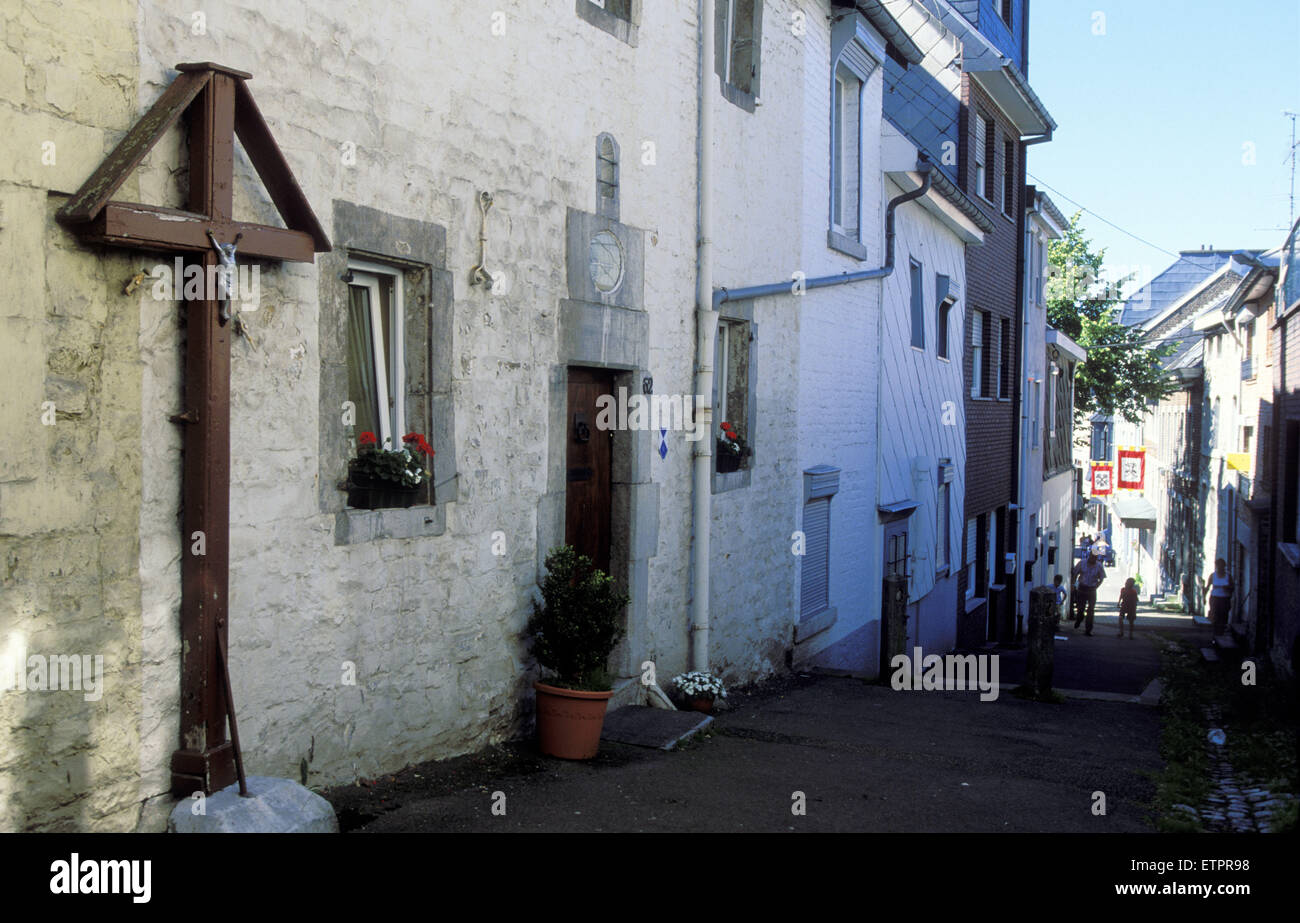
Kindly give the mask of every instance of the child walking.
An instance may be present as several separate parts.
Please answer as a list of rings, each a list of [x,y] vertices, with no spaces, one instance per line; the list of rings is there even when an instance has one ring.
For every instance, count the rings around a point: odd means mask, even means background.
[[[1129,622],[1129,638],[1133,640],[1138,596],[1135,579],[1129,577],[1120,592],[1119,609],[1119,637],[1124,638],[1124,620],[1127,615]]]

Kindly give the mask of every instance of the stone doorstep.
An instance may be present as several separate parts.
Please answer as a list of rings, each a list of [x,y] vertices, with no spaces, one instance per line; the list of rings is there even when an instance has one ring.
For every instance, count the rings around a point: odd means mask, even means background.
[[[167,827],[168,833],[338,833],[339,827],[333,808],[325,799],[292,780],[272,777],[251,776],[247,778],[248,798],[241,797],[237,782],[209,796],[203,801],[203,814],[193,813],[197,803],[192,797],[182,798],[172,810]]]

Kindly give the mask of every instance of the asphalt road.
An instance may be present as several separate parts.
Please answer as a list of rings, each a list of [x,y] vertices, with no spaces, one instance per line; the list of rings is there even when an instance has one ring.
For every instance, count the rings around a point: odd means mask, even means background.
[[[977,692],[904,692],[847,678],[788,676],[747,697],[713,723],[710,736],[668,752],[607,743],[592,763],[573,763],[540,757],[530,741],[509,744],[458,760],[415,767],[371,785],[346,787],[329,793],[347,829],[376,832],[673,831],[1133,832],[1151,830],[1145,805],[1155,794],[1148,773],[1159,769],[1157,710],[1143,705],[1076,699],[1057,704],[1027,702],[1004,692],[995,701],[981,702]],[[1105,814],[1094,813],[1097,791],[1105,795]]]

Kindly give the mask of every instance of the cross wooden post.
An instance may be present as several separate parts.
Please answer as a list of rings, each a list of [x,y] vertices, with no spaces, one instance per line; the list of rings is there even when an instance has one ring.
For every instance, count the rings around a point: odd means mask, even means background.
[[[172,792],[179,795],[220,790],[235,781],[234,751],[226,736],[227,701],[223,687],[222,661],[228,623],[231,323],[221,320],[219,294],[208,290],[218,259],[208,233],[225,245],[239,236],[238,257],[309,262],[331,248],[244,83],[251,74],[210,63],[177,65],[180,75],[59,213],[59,219],[85,240],[140,249],[197,255],[204,273],[203,298],[186,302],[185,410],[171,419],[184,425],[181,639],[182,643],[180,745],[171,758]],[[108,200],[169,126],[187,109],[191,112],[189,208],[185,211]],[[236,134],[289,228],[283,229],[233,220],[234,142]]]

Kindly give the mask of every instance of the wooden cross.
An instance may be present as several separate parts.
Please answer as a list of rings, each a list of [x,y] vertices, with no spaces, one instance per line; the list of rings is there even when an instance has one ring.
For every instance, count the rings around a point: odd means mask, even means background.
[[[332,248],[246,86],[251,74],[212,63],[178,64],[179,75],[58,214],[58,220],[85,241],[143,250],[197,255],[207,281],[219,263],[212,238],[226,245],[239,238],[238,257],[312,263],[315,254]],[[186,301],[185,411],[171,418],[184,425],[181,650],[182,654],[180,742],[170,761],[174,794],[211,793],[234,783],[236,753],[225,733],[226,716],[234,717],[224,686],[229,571],[230,375],[230,333],[234,326],[220,319],[219,298],[204,285],[203,299]],[[111,200],[112,196],[169,127],[187,110],[191,112],[189,148],[190,182],[187,211]],[[288,229],[233,220],[234,147],[236,134]],[[203,554],[194,554],[195,532],[203,532]]]

